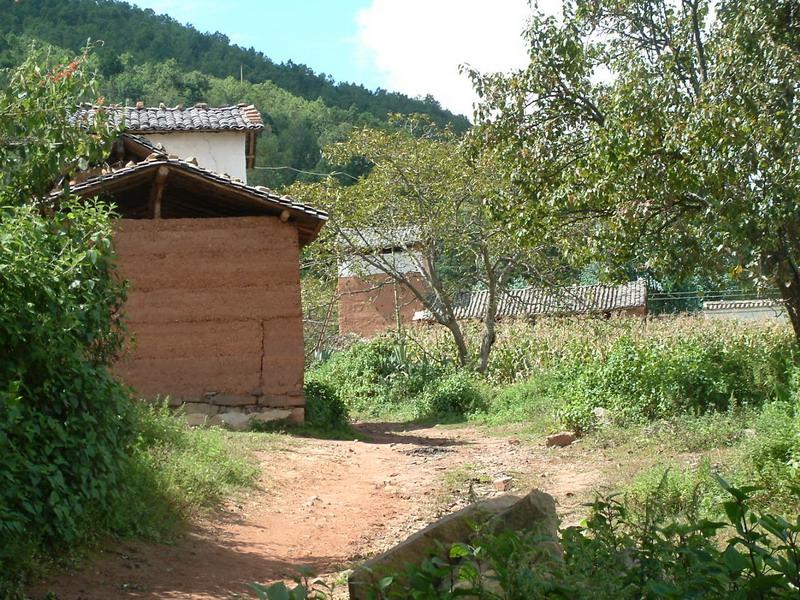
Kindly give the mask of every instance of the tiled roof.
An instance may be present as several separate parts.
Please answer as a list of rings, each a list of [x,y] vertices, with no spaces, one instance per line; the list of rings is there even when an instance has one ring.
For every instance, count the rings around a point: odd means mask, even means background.
[[[501,318],[523,316],[585,314],[646,307],[646,285],[643,280],[615,286],[601,285],[549,288],[527,288],[515,290],[508,290],[499,298],[497,316]],[[456,319],[482,318],[488,301],[488,291],[461,292],[454,300],[454,310]],[[424,311],[415,315],[414,320],[429,320],[431,316]]]
[[[79,193],[89,188],[98,187],[101,183],[121,178],[133,173],[147,169],[156,168],[161,165],[167,165],[198,174],[207,179],[213,180],[262,199],[271,203],[278,204],[289,209],[299,211],[323,220],[327,220],[328,216],[326,212],[297,202],[288,196],[283,196],[263,186],[249,186],[237,179],[225,176],[180,159],[171,156],[167,157],[160,157],[125,166],[125,167],[110,171],[84,181],[71,187],[72,192]],[[52,194],[58,195],[59,191]]]
[[[164,166],[170,169],[175,169],[192,178],[210,185],[223,185],[232,196],[241,200],[245,206],[261,211],[278,213],[286,209],[293,220],[298,223],[301,246],[309,243],[315,239],[328,217],[326,212],[298,202],[287,196],[283,196],[263,186],[249,186],[237,179],[216,173],[170,155],[153,153],[146,159],[137,163],[132,162],[124,167],[116,169],[106,169],[99,175],[74,183],[70,187],[70,191],[81,196],[88,196],[102,193],[107,187],[116,184],[123,185],[126,179],[147,176],[147,171],[157,172]],[[50,198],[56,198],[62,194],[64,190],[56,190],[50,193]]]
[[[412,247],[419,243],[421,233],[418,227],[409,226],[393,228],[367,228],[358,230],[348,229],[342,229],[340,236],[340,244],[344,247],[350,247],[360,250],[370,250],[377,251]]]
[[[259,130],[264,127],[259,111],[252,105],[241,104],[234,106],[213,108],[201,103],[185,109],[181,106],[170,108],[162,104],[160,107],[145,107],[140,104],[134,107],[106,106],[101,107],[85,104],[80,106],[73,117],[76,122],[87,121],[92,122],[98,111],[103,111],[107,114],[112,125],[123,125],[128,132],[149,133],[188,131],[234,131]]]
[[[753,300],[715,301],[707,301],[703,303],[703,311],[734,310],[745,310],[769,308],[779,310],[783,310],[783,301],[774,299],[751,299]]]

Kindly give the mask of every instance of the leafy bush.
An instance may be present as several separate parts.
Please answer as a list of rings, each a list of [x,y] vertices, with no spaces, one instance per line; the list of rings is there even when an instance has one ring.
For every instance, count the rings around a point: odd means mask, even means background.
[[[786,372],[766,381],[760,379],[769,357],[751,346],[751,337],[709,335],[701,330],[694,334],[679,338],[669,337],[652,339],[623,336],[612,343],[603,362],[587,362],[565,388],[567,400],[563,413],[566,423],[578,429],[590,428],[592,423],[592,408],[601,407],[610,410],[613,419],[620,423],[639,423],[672,416],[726,410],[732,401],[747,405],[758,405],[784,390],[788,384]],[[783,379],[781,389],[775,386],[779,376]],[[786,348],[787,355],[791,355],[791,348]]]
[[[305,420],[308,425],[329,429],[345,427],[348,422],[348,411],[344,403],[337,395],[335,390],[328,384],[318,381],[311,380],[306,382],[304,387],[305,399]]]
[[[0,348],[0,487],[0,573],[11,573],[7,561],[24,562],[24,549],[41,548],[46,552],[81,542],[118,497],[133,433],[130,415],[130,393],[110,376],[106,367],[121,343],[121,332],[115,324],[124,292],[112,269],[110,212],[101,205],[66,205],[62,211],[45,218],[34,207],[3,208],[0,212]]]
[[[426,360],[409,356],[403,338],[391,334],[365,342],[359,342],[333,355],[326,361],[314,367],[308,374],[309,381],[323,383],[334,391],[339,400],[345,405],[349,413],[361,418],[394,417],[413,419],[427,416],[430,412],[429,400],[423,397],[426,389],[448,372]]]
[[[799,404],[778,401],[765,406],[754,422],[751,437],[740,448],[737,467],[740,472],[748,474],[748,481],[764,489],[756,495],[766,504],[785,504],[791,501],[793,488],[800,485],[800,415]]]
[[[473,375],[462,371],[431,381],[425,388],[422,399],[424,405],[428,407],[428,416],[465,416],[482,409],[485,405],[485,396],[483,391]]]
[[[530,600],[539,598],[652,599],[704,598],[796,598],[800,584],[800,518],[794,524],[776,515],[755,513],[750,507],[752,488],[737,488],[717,479],[727,493],[722,506],[727,519],[720,523],[697,518],[690,512],[681,520],[663,517],[671,512],[660,507],[659,489],[645,501],[645,507],[633,508],[614,498],[597,499],[585,524],[561,531],[558,541],[562,551],[550,540],[531,532],[505,532],[489,535],[478,533],[472,543],[454,543],[445,554],[438,554],[397,573],[380,573],[371,594],[376,599],[404,598],[445,599],[468,596],[483,599]]]
[[[483,411],[474,417],[491,425],[498,425],[517,422],[525,422],[535,425],[537,433],[542,434],[552,433],[559,426],[556,414],[559,404],[559,390],[556,379],[545,374],[526,382],[517,383],[503,388],[492,397]]]

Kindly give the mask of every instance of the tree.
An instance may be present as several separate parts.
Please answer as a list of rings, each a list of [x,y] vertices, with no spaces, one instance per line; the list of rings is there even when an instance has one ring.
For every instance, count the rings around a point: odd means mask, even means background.
[[[105,520],[120,488],[127,484],[123,475],[132,440],[129,391],[109,374],[108,367],[120,348],[124,336],[117,324],[125,288],[113,268],[111,208],[98,202],[79,201],[66,193],[57,199],[49,195],[55,184],[66,188],[74,172],[108,156],[113,133],[98,118],[93,124],[72,122],[77,101],[89,98],[97,102],[91,77],[85,73],[86,55],[70,61],[47,68],[31,58],[8,76],[9,86],[0,92],[0,292],[0,539],[0,591],[30,557],[28,553],[56,556],[69,544]]]
[[[347,164],[358,156],[371,164],[370,172],[352,185],[343,185],[334,175],[321,183],[304,186],[295,192],[298,197],[314,199],[332,213],[325,249],[341,263],[355,262],[386,276],[384,281],[406,287],[429,312],[434,320],[450,330],[462,366],[485,370],[495,337],[495,328],[498,304],[502,293],[514,276],[524,276],[538,284],[550,283],[551,256],[530,239],[527,245],[516,244],[506,228],[492,219],[485,202],[492,197],[513,196],[513,190],[501,185],[488,154],[470,158],[455,134],[448,129],[441,130],[425,118],[416,117],[396,121],[396,128],[389,132],[366,129],[357,130],[344,142],[332,145],[323,152],[330,164]],[[486,288],[488,297],[482,320],[482,334],[477,363],[473,360],[456,313],[455,295],[475,287]],[[402,269],[397,254],[382,249],[406,246],[420,278],[412,277]],[[453,263],[461,265],[460,269],[452,270]]]
[[[496,151],[506,176],[522,188],[527,201],[524,211],[517,204],[497,203],[494,208],[522,231],[544,227],[571,256],[591,254],[618,265],[634,263],[641,269],[677,275],[700,271],[715,274],[721,271],[780,289],[796,334],[800,340],[800,176],[797,165],[800,117],[797,95],[800,82],[800,5],[790,0],[722,0],[714,3],[714,17],[709,0],[573,0],[566,2],[561,20],[535,12],[526,33],[531,64],[509,75],[470,73],[482,100],[477,115],[480,126],[475,141]]]

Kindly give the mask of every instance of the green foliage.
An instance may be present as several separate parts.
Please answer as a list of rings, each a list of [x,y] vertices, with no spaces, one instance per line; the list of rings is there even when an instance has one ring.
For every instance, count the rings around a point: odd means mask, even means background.
[[[796,399],[793,403],[775,402],[767,405],[755,420],[751,436],[742,446],[739,452],[738,469],[748,475],[748,480],[766,491],[756,495],[764,502],[777,504],[791,502],[793,489],[800,485],[800,415]]]
[[[333,387],[320,381],[309,380],[304,385],[305,400],[305,421],[308,425],[325,429],[333,429],[345,427],[348,422],[348,416],[347,407],[337,394]]]
[[[604,352],[603,360],[583,364],[576,374],[568,372],[564,375],[566,400],[562,415],[567,424],[579,430],[591,428],[595,420],[592,410],[599,407],[609,410],[612,419],[619,423],[638,423],[675,416],[727,410],[731,403],[757,406],[784,393],[788,385],[788,370],[794,359],[795,345],[787,340],[784,346],[775,346],[769,337],[744,331],[737,334],[698,330],[654,339],[649,336],[634,338],[628,335],[618,338]]]
[[[424,390],[422,402],[429,407],[430,415],[441,416],[465,416],[480,410],[485,406],[485,392],[477,381],[475,376],[465,371],[459,371],[428,383]]]
[[[662,506],[661,487],[647,497],[643,506],[632,506],[614,497],[596,499],[588,519],[580,526],[561,531],[558,540],[563,554],[551,540],[531,532],[478,533],[470,543],[458,543],[418,564],[408,566],[403,573],[388,573],[371,588],[373,599],[410,598],[443,599],[467,596],[480,599],[529,600],[540,598],[652,599],[723,598],[759,599],[796,597],[800,581],[800,517],[794,523],[773,514],[754,512],[750,507],[752,488],[737,488],[718,478],[726,494],[723,503],[725,521],[708,521],[686,512],[681,520],[666,516],[671,513]]]
[[[168,539],[182,527],[188,518],[198,512],[215,506],[234,491],[254,484],[259,472],[258,467],[240,450],[234,449],[229,440],[231,435],[218,428],[188,428],[184,420],[174,415],[166,405],[153,407],[143,403],[134,403],[132,426],[136,434],[114,504],[102,517],[102,528],[117,535],[128,536],[135,535],[159,540]]]
[[[405,340],[400,336],[389,335],[366,342],[358,342],[346,349],[335,353],[327,360],[316,366],[308,373],[309,381],[319,382],[335,392],[336,396],[347,408],[350,413],[360,418],[418,419],[432,417],[461,417],[480,409],[485,403],[486,391],[474,376],[464,372],[457,372],[409,352]]]
[[[484,409],[474,415],[475,419],[490,425],[524,422],[534,425],[538,434],[548,434],[558,429],[559,423],[556,415],[560,402],[560,390],[556,378],[543,375],[529,381],[513,384],[500,389],[490,400]]]
[[[107,367],[120,349],[123,334],[118,321],[125,288],[113,272],[111,210],[99,203],[78,203],[65,196],[58,210],[42,199],[54,182],[103,154],[109,132],[76,126],[67,120],[76,98],[93,87],[81,69],[86,55],[67,64],[41,69],[31,58],[7,76],[12,85],[0,94],[0,268],[0,537],[0,585],[12,583],[22,565],[38,552],[48,553],[83,540],[88,526],[116,500],[132,435],[129,415],[130,393],[111,377]]]
[[[77,102],[83,99],[95,100],[95,81],[85,73],[88,51],[64,64],[53,61],[45,66],[36,61],[41,58],[36,47],[28,47],[28,57],[19,67],[6,74],[8,82],[0,92],[0,164],[4,166],[0,174],[0,206],[23,204],[42,197],[61,179],[102,160],[107,156],[111,135],[101,119],[91,126],[78,127],[69,120]]]
[[[536,7],[525,34],[529,49],[529,65],[507,75],[471,73],[483,101],[478,110],[478,144],[498,154],[500,167],[522,187],[527,198],[524,206],[514,199],[493,200],[496,209],[521,237],[546,231],[575,262],[595,259],[616,276],[632,266],[639,272],[683,277],[695,274],[724,275],[778,288],[789,306],[796,336],[800,336],[800,291],[797,199],[800,181],[793,159],[800,136],[797,87],[800,76],[799,18],[794,1],[697,0],[675,3],[668,0],[566,0],[562,16],[547,16]]]

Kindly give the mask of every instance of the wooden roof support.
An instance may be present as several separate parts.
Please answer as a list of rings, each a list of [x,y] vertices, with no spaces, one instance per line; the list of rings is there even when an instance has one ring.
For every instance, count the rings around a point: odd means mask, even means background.
[[[246,139],[246,168],[252,169],[255,165],[256,151],[256,139],[257,132],[253,131],[248,131]]]
[[[157,170],[150,193],[148,204],[148,212],[152,219],[161,219],[161,202],[165,185],[169,171],[168,167],[162,165]]]

